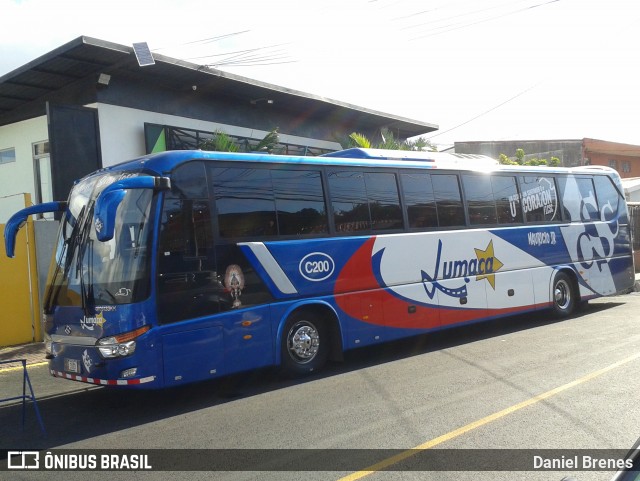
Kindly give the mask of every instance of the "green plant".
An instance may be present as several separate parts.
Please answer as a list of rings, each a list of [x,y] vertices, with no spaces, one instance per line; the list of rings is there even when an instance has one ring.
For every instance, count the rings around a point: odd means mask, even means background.
[[[263,138],[256,147],[254,151],[272,153],[277,147],[279,143],[278,127],[276,127]]]
[[[525,160],[526,155],[524,149],[517,149],[515,155],[514,159],[509,158],[505,153],[501,153],[498,160],[500,164],[507,165],[537,166],[561,166],[561,162],[559,158],[552,156],[550,160],[544,159],[540,159],[535,157]]]
[[[436,147],[428,140],[422,137],[412,141],[407,140],[401,141],[395,138],[392,132],[387,129],[381,129],[381,135],[382,141],[375,145],[364,135],[360,133],[354,132],[349,135],[347,143],[340,143],[345,148],[353,148],[351,147],[397,150],[424,151],[437,151]]]
[[[230,136],[225,133],[218,130],[214,132],[213,137],[204,141],[200,143],[200,148],[203,150],[215,151],[224,152],[239,152],[240,148],[233,140]]]

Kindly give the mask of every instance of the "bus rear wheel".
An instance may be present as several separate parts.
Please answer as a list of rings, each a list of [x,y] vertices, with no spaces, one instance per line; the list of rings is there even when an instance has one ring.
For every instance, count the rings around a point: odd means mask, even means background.
[[[570,276],[563,272],[558,272],[554,278],[552,289],[552,303],[554,314],[558,317],[562,318],[570,316],[574,311],[577,304],[576,291],[574,283]]]
[[[322,319],[316,314],[310,311],[299,311],[294,313],[288,318],[283,331],[281,350],[282,367],[285,374],[296,376],[316,371],[323,367],[328,357],[329,347],[328,331]]]

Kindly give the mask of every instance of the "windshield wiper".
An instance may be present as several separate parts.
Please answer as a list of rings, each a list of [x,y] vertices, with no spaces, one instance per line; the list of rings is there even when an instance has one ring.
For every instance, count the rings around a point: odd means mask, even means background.
[[[83,206],[79,214],[68,238],[66,237],[65,232],[61,233],[64,239],[59,259],[56,260],[56,267],[51,279],[44,306],[44,310],[48,313],[50,313],[52,306],[62,287],[62,282],[58,283],[56,281],[61,270],[61,265],[64,261],[63,278],[66,278],[73,259],[74,250],[78,240],[77,235],[82,221],[86,206]],[[62,228],[66,230],[66,222],[65,220]],[[66,215],[71,215],[68,210]]]
[[[88,209],[84,218],[82,227],[78,235],[78,253],[76,259],[76,278],[79,278],[80,288],[81,292],[82,308],[86,316],[95,314],[95,308],[93,282],[93,240],[90,239],[90,229],[92,225],[92,219],[93,205],[92,208]],[[89,255],[87,261],[87,282],[85,285],[83,267],[85,255],[89,248]]]

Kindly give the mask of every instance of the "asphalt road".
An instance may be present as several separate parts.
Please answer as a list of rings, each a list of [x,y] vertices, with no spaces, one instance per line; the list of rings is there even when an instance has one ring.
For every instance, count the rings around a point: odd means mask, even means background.
[[[0,448],[5,449],[82,449],[89,453],[112,449],[166,449],[166,458],[178,457],[176,472],[91,473],[91,479],[235,479],[386,480],[560,480],[567,475],[580,481],[609,480],[616,469],[596,471],[555,470],[551,471],[414,471],[432,465],[420,460],[426,448],[449,450],[441,461],[447,467],[462,465],[480,448],[488,469],[500,469],[529,449],[525,454],[565,454],[568,450],[629,449],[640,435],[640,328],[640,294],[633,294],[596,300],[574,317],[559,322],[546,313],[513,317],[350,353],[344,363],[330,365],[323,373],[299,381],[283,380],[271,371],[260,371],[247,375],[158,392],[116,391],[49,377],[46,366],[35,366],[28,369],[48,435],[42,434],[31,406],[27,405],[25,428],[21,424],[21,405],[14,403],[0,404]],[[328,471],[242,472],[184,472],[184,457],[193,456],[196,466],[202,456],[246,456],[246,465],[255,467],[257,457],[277,455],[277,449],[294,457],[291,466],[298,467],[307,460]],[[86,479],[87,472],[21,472],[11,472],[11,479]],[[0,372],[0,397],[7,397],[21,388],[20,371]],[[345,460],[345,449],[358,449],[348,462],[330,468],[332,456]],[[293,449],[313,449],[318,451],[289,453]],[[260,451],[216,451],[227,449],[256,449]],[[214,451],[174,451],[178,449],[210,449]]]

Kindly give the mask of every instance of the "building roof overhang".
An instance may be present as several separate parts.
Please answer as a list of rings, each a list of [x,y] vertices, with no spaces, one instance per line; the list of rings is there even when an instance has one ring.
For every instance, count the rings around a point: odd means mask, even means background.
[[[248,103],[266,99],[279,102],[295,111],[310,111],[327,114],[346,110],[356,117],[359,124],[375,128],[388,127],[400,138],[409,138],[438,130],[438,125],[410,119],[291,89],[154,53],[155,65],[140,67],[132,47],[84,36],[75,39],[30,62],[0,77],[0,126],[44,114],[45,102],[55,93],[63,89],[83,88],[87,79],[94,78],[96,83],[101,74],[122,76],[177,90],[191,90],[194,86],[200,91],[224,91],[226,95]]]

